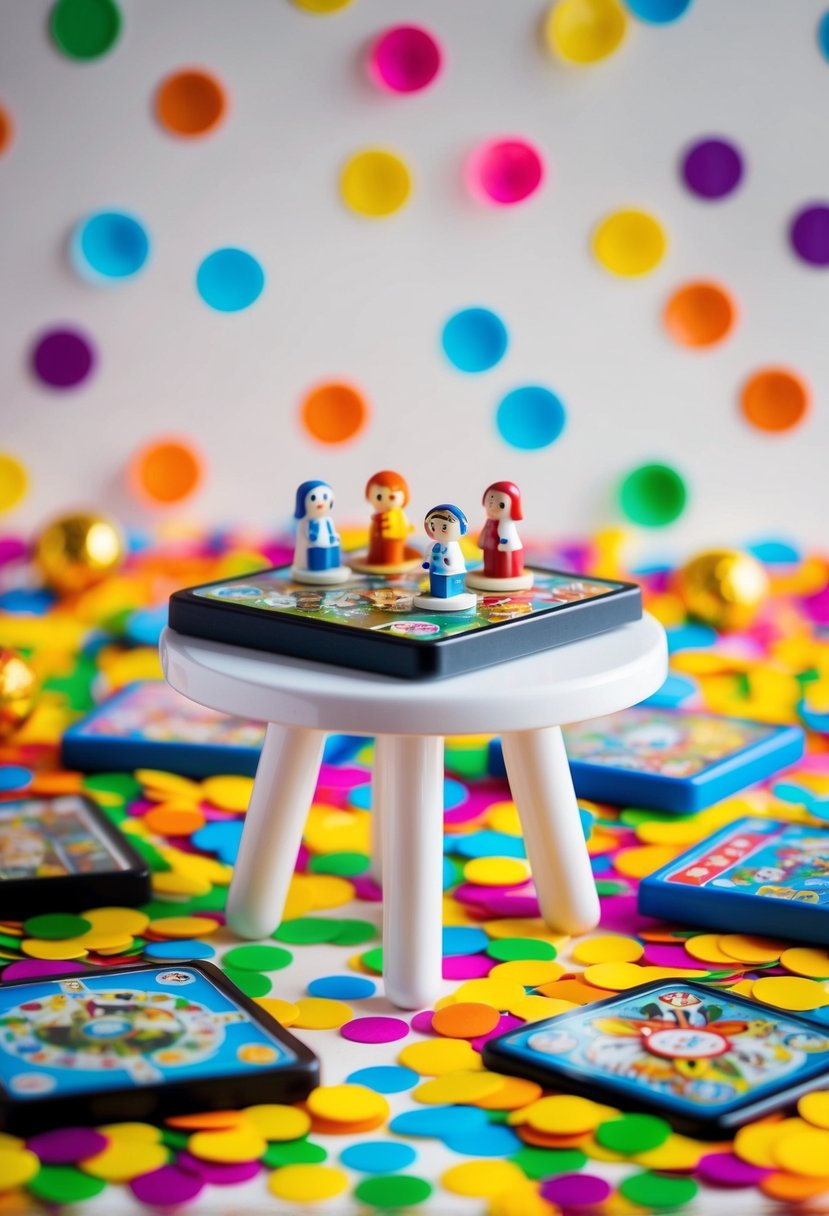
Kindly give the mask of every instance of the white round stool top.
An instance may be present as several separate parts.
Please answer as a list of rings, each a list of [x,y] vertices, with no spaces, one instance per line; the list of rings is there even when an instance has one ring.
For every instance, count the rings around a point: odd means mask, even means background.
[[[369,673],[204,640],[165,629],[160,642],[161,661],[168,683],[193,701],[230,714],[283,725],[339,733],[437,736],[533,730],[602,716],[637,703],[659,689],[667,673],[667,648],[664,629],[646,613],[642,619],[590,638],[446,679],[409,680]]]

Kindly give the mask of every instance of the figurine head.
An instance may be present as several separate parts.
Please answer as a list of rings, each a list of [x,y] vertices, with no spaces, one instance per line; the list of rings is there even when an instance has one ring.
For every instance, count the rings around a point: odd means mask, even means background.
[[[482,501],[486,511],[487,518],[496,520],[504,518],[519,521],[523,519],[520,489],[512,481],[499,481],[492,484],[485,490]]]
[[[310,480],[304,482],[297,488],[294,518],[300,520],[307,517],[312,518],[318,518],[329,513],[332,509],[334,498],[332,487],[322,480]]]
[[[409,488],[407,482],[399,473],[389,470],[383,470],[370,477],[366,485],[365,494],[366,501],[370,504],[375,512],[382,512],[397,508],[405,507],[409,501]]]
[[[464,513],[456,505],[444,503],[432,508],[427,514],[424,520],[424,528],[428,536],[437,542],[444,543],[451,541],[456,541],[468,531],[468,522]]]

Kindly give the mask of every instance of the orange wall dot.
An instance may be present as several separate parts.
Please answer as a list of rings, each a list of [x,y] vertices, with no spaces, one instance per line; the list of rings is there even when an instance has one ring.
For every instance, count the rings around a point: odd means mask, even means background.
[[[736,303],[723,288],[713,282],[693,282],[680,287],[671,297],[666,306],[663,317],[666,329],[672,338],[681,345],[696,348],[711,346],[725,338],[734,327],[737,317]]]
[[[151,506],[165,506],[180,502],[192,494],[201,482],[204,473],[203,458],[191,442],[185,439],[168,437],[151,441],[139,450],[132,459],[129,466],[128,475],[131,487],[137,498]]]
[[[162,81],[155,98],[155,111],[159,122],[170,133],[187,138],[198,137],[208,133],[220,123],[227,109],[227,96],[221,83],[205,71],[198,69],[187,69],[172,73]]]
[[[798,425],[807,413],[810,403],[810,391],[805,381],[794,373],[783,368],[765,368],[755,373],[744,385],[741,394],[741,408],[746,418],[752,425],[761,430],[775,432],[786,431]]]
[[[344,383],[332,382],[323,384],[309,392],[302,402],[301,411],[302,424],[311,437],[323,443],[338,444],[350,440],[362,430],[368,418],[368,405],[364,397],[354,388]]]
[[[12,143],[14,136],[14,126],[12,118],[9,112],[0,105],[0,154],[7,152]]]

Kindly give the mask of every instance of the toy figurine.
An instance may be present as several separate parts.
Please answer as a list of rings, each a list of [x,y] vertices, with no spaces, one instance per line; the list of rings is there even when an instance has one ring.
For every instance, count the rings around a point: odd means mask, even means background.
[[[464,591],[465,561],[458,541],[468,530],[468,523],[465,515],[456,505],[443,503],[431,509],[424,519],[424,529],[433,542],[428,561],[422,563],[423,569],[429,571],[430,594],[415,596],[414,607],[437,612],[454,612],[474,608],[477,602],[476,596]]]
[[[292,577],[298,582],[309,584],[337,584],[347,580],[351,573],[349,568],[341,564],[340,538],[330,517],[334,499],[333,491],[328,484],[320,480],[310,480],[302,483],[297,489],[294,518],[298,521],[292,570]]]
[[[365,497],[373,511],[370,525],[368,551],[351,561],[356,570],[372,573],[391,574],[405,572],[422,560],[418,550],[405,544],[407,538],[414,529],[407,519],[403,509],[409,502],[409,488],[405,479],[397,471],[383,470],[371,476],[366,484]]]
[[[486,520],[478,538],[478,545],[483,551],[483,569],[467,574],[466,586],[488,591],[514,591],[530,589],[533,584],[533,573],[524,570],[524,551],[515,522],[523,519],[520,489],[511,481],[498,481],[490,485],[483,494],[482,503],[486,511]]]

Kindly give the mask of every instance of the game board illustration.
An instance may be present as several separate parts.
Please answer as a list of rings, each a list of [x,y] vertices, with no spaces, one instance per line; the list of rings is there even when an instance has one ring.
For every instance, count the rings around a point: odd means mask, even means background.
[[[84,803],[73,795],[52,799],[31,798],[5,806],[0,805],[0,880],[17,879],[49,878],[109,872],[128,869],[127,861],[117,854],[102,836]]]
[[[0,1083],[17,1099],[122,1088],[126,1085],[142,1086],[186,1077],[211,1077],[257,1071],[294,1058],[288,1050],[252,1021],[248,1014],[197,972],[172,967],[122,973],[115,979],[104,974],[0,989]]]
[[[204,744],[230,747],[261,748],[265,733],[264,724],[220,713],[191,701],[163,681],[142,681],[131,685],[99,707],[88,719],[73,728],[74,737],[88,739],[117,738],[132,742]]]

